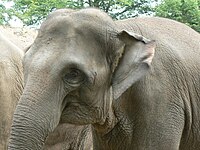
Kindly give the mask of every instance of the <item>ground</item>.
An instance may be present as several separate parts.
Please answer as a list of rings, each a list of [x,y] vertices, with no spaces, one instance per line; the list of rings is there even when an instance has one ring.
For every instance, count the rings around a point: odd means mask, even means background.
[[[12,42],[20,48],[23,49],[27,48],[32,42],[33,44],[33,42],[37,35],[37,30],[35,29],[31,29],[26,27],[22,28],[15,28],[17,27],[13,28],[8,26],[0,26],[0,33],[1,33],[5,36]]]

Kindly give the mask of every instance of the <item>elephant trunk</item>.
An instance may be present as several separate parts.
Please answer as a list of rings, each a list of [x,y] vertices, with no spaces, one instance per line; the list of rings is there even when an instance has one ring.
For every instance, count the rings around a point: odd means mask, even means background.
[[[53,131],[58,124],[60,119],[61,111],[61,104],[59,107],[58,101],[55,100],[56,95],[52,95],[54,94],[49,92],[44,92],[49,90],[51,89],[44,89],[40,87],[41,88],[35,88],[40,92],[34,92],[36,91],[30,88],[25,88],[24,92],[18,104],[13,117],[13,123],[11,128],[11,132],[8,149],[9,150],[23,149],[30,150],[41,150],[47,137],[49,133]],[[25,90],[28,89],[29,91]]]

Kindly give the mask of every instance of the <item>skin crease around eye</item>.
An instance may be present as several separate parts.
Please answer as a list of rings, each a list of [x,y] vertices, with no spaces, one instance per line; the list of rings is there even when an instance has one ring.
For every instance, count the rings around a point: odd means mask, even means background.
[[[70,69],[70,71],[65,75],[64,80],[66,82],[69,84],[78,84],[83,82],[85,78],[84,74],[79,70],[77,69]]]

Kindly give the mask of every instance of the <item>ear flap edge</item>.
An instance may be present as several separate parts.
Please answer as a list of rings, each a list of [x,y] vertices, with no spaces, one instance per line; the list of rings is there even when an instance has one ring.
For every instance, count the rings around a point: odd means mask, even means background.
[[[155,50],[155,41],[150,40],[140,35],[124,30],[124,31],[120,32],[119,37],[119,39],[125,43],[125,49],[123,54],[117,66],[113,75],[112,82],[113,90],[113,94],[114,100],[118,98],[129,88],[137,81],[141,79],[148,71],[150,68],[151,63],[154,56]]]

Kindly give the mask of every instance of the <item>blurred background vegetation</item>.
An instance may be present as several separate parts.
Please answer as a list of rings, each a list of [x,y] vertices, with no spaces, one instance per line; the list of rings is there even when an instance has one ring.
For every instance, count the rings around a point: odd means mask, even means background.
[[[121,19],[139,16],[158,16],[173,19],[186,24],[191,27],[196,31],[200,32],[200,0],[12,0],[14,1],[8,0],[2,0],[0,3],[0,24],[9,25],[10,20],[20,20],[24,26],[31,26],[38,27],[41,23],[44,18],[51,12],[57,9],[62,8],[70,8],[77,9],[89,7],[94,7],[99,8],[103,10],[109,14],[113,19]]]

